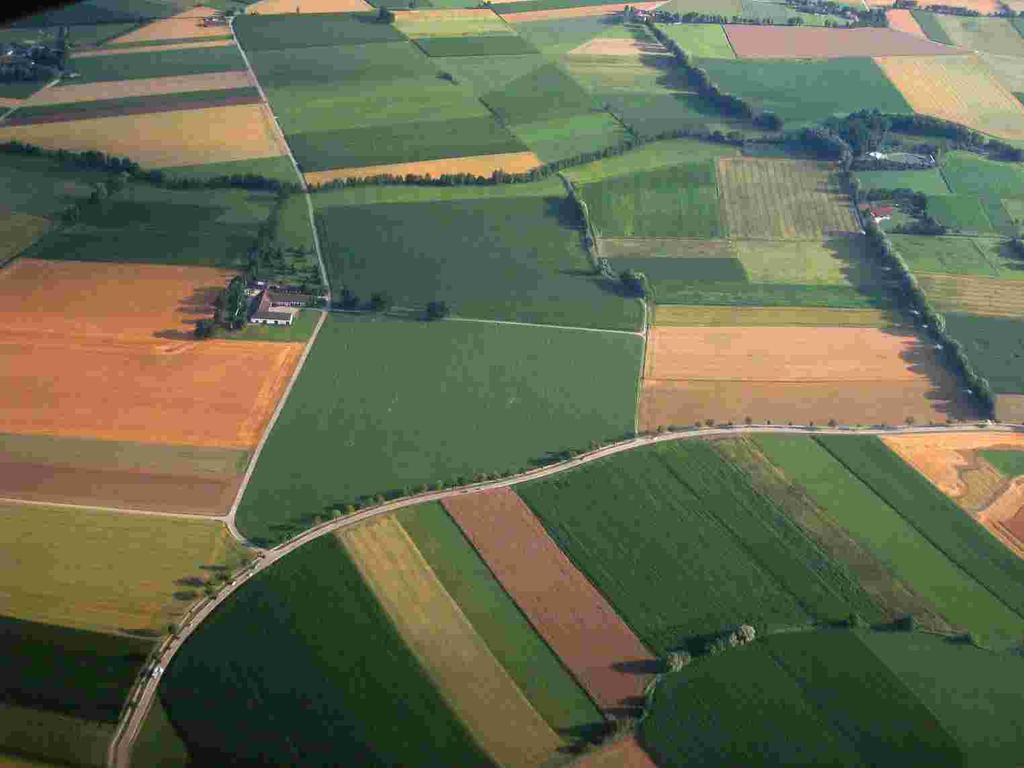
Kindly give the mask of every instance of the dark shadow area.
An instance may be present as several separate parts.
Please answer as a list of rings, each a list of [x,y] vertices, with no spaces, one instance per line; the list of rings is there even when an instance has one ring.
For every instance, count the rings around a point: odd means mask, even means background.
[[[612,664],[613,669],[623,673],[644,676],[658,674],[665,671],[664,663],[658,659],[642,659],[619,662]]]

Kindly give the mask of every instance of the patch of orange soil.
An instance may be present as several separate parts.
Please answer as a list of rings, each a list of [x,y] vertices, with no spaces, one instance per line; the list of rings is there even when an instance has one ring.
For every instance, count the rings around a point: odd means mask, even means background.
[[[504,13],[502,17],[511,22],[519,22],[600,16],[608,15],[621,12],[627,5],[638,10],[653,10],[664,4],[664,0],[657,2],[621,3],[571,7],[559,9]]]
[[[264,15],[304,13],[308,14],[323,13],[339,13],[369,11],[374,10],[373,6],[363,0],[262,0],[248,6],[246,12]]]
[[[211,37],[220,37],[230,33],[228,26],[209,26],[205,27],[200,24],[202,17],[220,13],[217,9],[199,6],[165,19],[160,19],[108,42],[108,45],[139,43],[164,40],[180,40],[190,38],[200,39]]]
[[[455,174],[466,173],[481,176],[490,176],[496,171],[511,173],[522,173],[538,167],[543,163],[534,152],[517,152],[477,156],[473,156],[370,166],[354,167],[306,173],[305,178],[308,184],[313,185],[325,184],[335,180],[370,177],[384,175],[404,176],[408,174],[437,177],[446,174]]]
[[[919,37],[927,39],[927,35],[922,29],[910,11],[906,9],[891,9],[886,12],[886,17],[889,28]]]
[[[1016,478],[1004,492],[978,515],[978,520],[1009,549],[1024,559],[1024,478]]]
[[[38,145],[48,149],[65,149],[75,151],[99,151],[116,156],[126,156],[145,166],[162,168],[282,156],[286,150],[274,127],[272,118],[264,104],[246,104],[198,109],[0,127],[0,142],[19,141]]]
[[[21,106],[25,100],[2,97],[0,97],[0,107],[8,108]]]
[[[639,745],[634,738],[629,737],[592,751],[571,764],[569,768],[656,768],[655,763]]]
[[[223,47],[235,45],[233,39],[213,39],[211,40],[201,40],[190,42],[169,43],[136,47],[104,48],[82,51],[70,54],[69,58],[74,59],[89,58],[144,53],[153,53],[166,51]]]
[[[81,338],[99,341],[152,340],[156,338],[190,338],[196,320],[210,315],[217,292],[226,286],[236,272],[206,267],[71,261],[53,261],[21,258],[0,272],[0,334],[44,338]]]
[[[656,55],[667,56],[672,55],[658,43],[631,39],[607,38],[596,38],[585,43],[570,51],[568,55],[590,55],[636,57],[643,55]]]
[[[1024,450],[1024,435],[1014,433],[973,432],[967,433],[886,436],[882,438],[888,447],[927,478],[944,493],[954,499],[959,499],[969,490],[962,476],[963,471],[974,465],[976,460],[974,455],[977,451],[992,449],[1007,449]]]
[[[154,96],[180,93],[235,89],[255,86],[248,72],[244,70],[203,74],[102,82],[77,84],[45,89],[29,100],[32,106],[118,99],[145,96]]]

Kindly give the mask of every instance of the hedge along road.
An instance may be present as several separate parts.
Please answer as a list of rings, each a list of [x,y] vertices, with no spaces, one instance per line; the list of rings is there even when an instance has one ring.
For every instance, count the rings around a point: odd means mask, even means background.
[[[273,548],[259,553],[256,560],[212,597],[194,606],[182,619],[177,633],[165,639],[146,667],[147,674],[139,679],[129,696],[108,751],[108,765],[114,768],[127,768],[131,763],[132,748],[155,698],[161,674],[187,639],[214,610],[250,579],[296,549],[320,537],[406,507],[490,489],[502,488],[568,471],[597,460],[635,449],[668,441],[716,436],[759,433],[819,435],[871,435],[918,434],[962,432],[997,432],[1024,433],[1024,426],[1002,425],[983,422],[973,425],[954,425],[923,427],[866,428],[835,428],[756,426],[701,428],[636,437],[602,447],[576,457],[498,480],[478,483],[440,491],[433,491],[396,499],[316,526]]]

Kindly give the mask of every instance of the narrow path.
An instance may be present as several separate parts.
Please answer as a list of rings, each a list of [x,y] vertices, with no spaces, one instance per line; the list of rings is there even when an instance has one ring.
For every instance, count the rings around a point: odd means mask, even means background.
[[[937,434],[980,431],[991,432],[1024,433],[1024,427],[989,423],[986,427],[979,424],[877,429],[758,426],[694,429],[638,437],[605,446],[571,459],[500,479],[439,491],[433,491],[393,500],[316,526],[277,546],[258,554],[256,560],[211,598],[195,605],[181,620],[177,634],[165,639],[147,668],[164,670],[187,639],[215,609],[250,579],[296,549],[318,538],[406,507],[480,491],[511,486],[565,472],[595,461],[642,447],[678,440],[742,434],[849,435]],[[108,765],[114,768],[128,768],[134,744],[156,695],[161,675],[148,674],[141,678],[129,696],[108,751]]]
[[[153,510],[145,510],[129,508],[54,502],[22,499],[7,497],[0,497],[0,502],[22,506],[30,506],[49,507],[96,512],[103,512],[142,516],[148,516],[226,522],[227,515],[206,515],[199,513],[172,512]]]
[[[634,408],[634,433],[640,434],[640,405],[643,385],[646,369],[646,353],[649,341],[648,337],[651,324],[649,318],[649,304],[645,297],[640,300],[643,310],[643,315],[642,332],[643,340],[638,374],[637,379],[636,394]]]
[[[52,80],[18,104],[10,107],[0,116],[0,125],[4,122],[13,114],[23,107],[30,106],[29,101],[37,95],[60,82],[60,77]]]
[[[529,322],[492,319],[462,317],[453,315],[444,319],[447,321],[502,325],[517,326],[592,332],[610,334],[618,334],[634,336],[644,336],[645,331],[632,331],[617,329],[611,329],[571,326]]]

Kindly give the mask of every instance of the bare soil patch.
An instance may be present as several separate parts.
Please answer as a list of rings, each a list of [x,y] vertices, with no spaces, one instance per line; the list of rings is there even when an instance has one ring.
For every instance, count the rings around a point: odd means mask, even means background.
[[[962,474],[975,463],[975,455],[978,451],[992,449],[1024,450],[1024,434],[979,432],[975,433],[955,433],[940,435],[909,435],[889,436],[882,438],[886,445],[927,478],[944,493],[954,499],[961,499],[968,491],[968,486]]]
[[[611,744],[595,750],[571,764],[571,768],[656,768],[655,763],[639,745],[633,737],[619,740]]]
[[[230,31],[225,26],[203,26],[199,23],[203,17],[218,13],[217,9],[203,6],[198,6],[171,17],[155,21],[129,33],[108,42],[108,44],[114,45],[130,43],[139,43],[163,40],[177,40],[191,38],[198,39],[223,36]]]
[[[511,22],[520,22],[557,19],[602,16],[621,12],[627,5],[638,10],[653,10],[664,4],[664,0],[660,0],[656,2],[622,3],[572,7],[559,9],[531,11],[501,14],[504,18]]]
[[[1009,549],[1024,559],[1024,478],[1017,478],[1009,484],[1005,491],[978,515],[978,520]]]
[[[939,55],[962,52],[957,49],[893,29],[866,28],[842,29],[815,27],[760,26],[748,25],[725,25],[724,29],[737,57],[748,59],[772,58],[777,59],[807,58],[822,59],[854,57],[897,56],[920,56]]]
[[[542,165],[542,161],[532,151],[463,157],[370,166],[354,167],[306,173],[305,177],[308,184],[313,185],[325,184],[335,180],[388,175],[404,176],[408,174],[437,177],[446,174],[466,173],[483,176],[489,176],[498,170],[510,173],[522,173]]]
[[[65,149],[75,151],[99,151],[116,156],[126,156],[145,166],[163,168],[281,156],[287,153],[263,104],[240,105],[144,114],[14,126],[0,126],[0,142],[21,141],[52,149]]]
[[[305,14],[324,13],[340,13],[370,11],[374,10],[372,6],[364,0],[261,0],[247,7],[246,12],[254,12],[263,15],[307,13]]]
[[[906,9],[891,9],[886,12],[887,22],[890,28],[895,30],[921,38],[928,39],[926,34],[922,29],[910,11]]]
[[[24,102],[24,100],[4,97],[0,97],[0,107],[4,107],[7,108],[21,106]]]
[[[568,55],[591,55],[624,57],[655,56],[671,56],[667,50],[655,41],[638,40],[629,38],[596,38],[585,43],[570,51]]]
[[[106,82],[76,84],[43,90],[32,97],[29,103],[34,106],[165,95],[188,92],[199,92],[246,88],[255,86],[247,70],[226,72]]]
[[[71,54],[68,58],[75,59],[143,53],[156,53],[165,51],[225,47],[234,45],[234,41],[230,39],[213,39],[211,40],[199,40],[191,42],[184,42],[150,45],[143,48],[130,46],[118,48],[103,48],[76,52]]]
[[[550,538],[542,525],[519,497],[508,488],[447,499],[444,504],[496,576],[540,634],[600,706],[611,711],[630,710],[642,703],[643,692],[656,661],[604,598]]]

